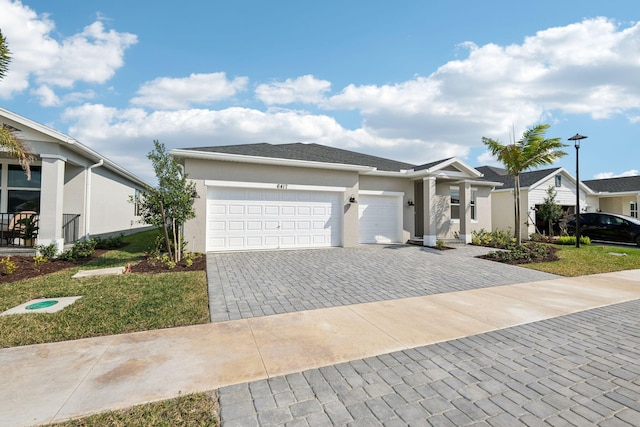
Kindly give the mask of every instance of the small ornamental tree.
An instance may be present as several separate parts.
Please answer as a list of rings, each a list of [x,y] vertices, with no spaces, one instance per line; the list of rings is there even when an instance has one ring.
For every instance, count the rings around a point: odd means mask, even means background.
[[[547,190],[547,196],[543,199],[543,203],[537,208],[537,213],[544,221],[548,222],[548,234],[549,238],[553,237],[553,223],[561,219],[562,215],[562,207],[556,203],[555,199],[557,194],[553,187],[549,186]]]
[[[172,261],[179,262],[182,258],[183,235],[182,228],[186,221],[195,217],[194,203],[195,183],[187,181],[187,175],[183,173],[181,167],[167,152],[164,145],[158,141],[154,139],[154,149],[146,156],[151,160],[159,186],[155,188],[149,186],[144,189],[139,200],[134,201],[139,203],[140,214],[144,223],[155,226],[162,229],[167,252]]]

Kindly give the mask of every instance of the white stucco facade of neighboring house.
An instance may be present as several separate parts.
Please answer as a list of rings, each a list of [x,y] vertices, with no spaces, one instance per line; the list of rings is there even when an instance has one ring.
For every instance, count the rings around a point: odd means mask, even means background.
[[[299,143],[274,145],[263,143],[170,150],[170,154],[183,165],[188,178],[195,183],[198,196],[195,201],[196,218],[184,224],[185,237],[190,251],[219,251],[306,248],[339,246],[350,247],[365,243],[404,243],[413,238],[422,239],[425,246],[434,246],[438,239],[458,239],[470,243],[472,230],[491,229],[491,191],[498,183],[483,180],[481,173],[457,159],[452,158],[424,165],[415,165],[316,144]]]
[[[530,235],[536,232],[546,232],[547,224],[536,214],[537,206],[543,203],[547,195],[547,188],[552,187],[556,194],[555,202],[563,207],[565,214],[574,214],[576,204],[576,179],[563,168],[551,168],[525,172],[520,175],[521,201],[521,239],[528,239]],[[503,183],[502,187],[495,189],[492,196],[492,221],[493,229],[507,230],[515,228],[514,186],[513,177],[507,174],[505,169],[495,167],[481,166],[476,169],[484,174],[485,179]],[[598,195],[582,181],[580,187],[580,211],[585,212],[595,212],[600,208]]]
[[[620,214],[639,218],[640,194],[640,176],[630,176],[628,177],[622,177],[602,179],[590,180],[583,181],[596,195],[599,201],[598,210],[604,212]]]
[[[69,136],[4,109],[0,108],[0,123],[12,129],[16,137],[26,142],[36,159],[32,164],[32,178],[29,182],[17,162],[5,154],[0,153],[0,216],[3,228],[0,236],[9,237],[8,227],[13,216],[18,212],[31,211],[37,212],[38,227],[37,244],[56,244],[59,250],[63,249],[65,243],[73,243],[73,240],[99,235],[125,234],[143,227],[135,211],[135,205],[129,202],[129,198],[145,187],[145,182],[128,171]],[[3,244],[20,244],[14,240],[3,239]]]

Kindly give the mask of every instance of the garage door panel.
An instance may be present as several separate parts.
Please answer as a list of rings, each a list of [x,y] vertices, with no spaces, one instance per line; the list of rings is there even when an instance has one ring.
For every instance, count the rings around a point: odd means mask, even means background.
[[[264,214],[267,215],[272,216],[270,215],[277,216],[280,214],[280,210],[278,206],[272,205],[266,205],[268,206],[264,206]]]
[[[297,222],[297,229],[302,231],[303,230],[307,231],[312,229],[311,227],[311,223],[308,221],[301,221]]]
[[[246,229],[250,231],[258,231],[263,229],[263,223],[260,221],[247,221],[246,224]]]
[[[264,230],[268,230],[266,231],[273,230],[278,230],[279,226],[279,222],[277,221],[264,221]]]
[[[288,221],[282,221],[280,222],[280,226],[282,230],[287,230],[287,231],[296,229],[296,225],[295,221],[290,221],[292,220]]]
[[[229,237],[227,240],[228,244],[230,248],[237,248],[244,247],[245,245],[245,241],[244,237]]]
[[[241,231],[245,230],[245,222],[241,221],[229,221],[228,224],[228,230],[231,231]]]
[[[245,206],[243,205],[228,205],[228,209],[227,214],[230,215],[244,215],[245,211]]]
[[[209,225],[211,230],[219,231],[223,231],[226,230],[226,222],[220,221],[209,221]]]
[[[250,189],[214,187],[208,189],[207,242],[207,250],[235,250],[339,246],[341,241],[342,208],[341,210],[342,194],[336,192]]]
[[[249,205],[247,207],[247,214],[250,215],[256,215],[261,216],[263,213],[263,206]]]
[[[360,243],[396,243],[401,241],[401,214],[402,198],[397,196],[365,195],[360,195],[359,206],[359,239]]]

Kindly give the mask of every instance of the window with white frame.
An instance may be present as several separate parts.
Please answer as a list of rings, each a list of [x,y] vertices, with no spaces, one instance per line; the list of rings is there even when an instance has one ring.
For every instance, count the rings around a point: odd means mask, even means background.
[[[630,216],[636,218],[638,218],[638,202],[636,201],[630,201]]]
[[[459,191],[459,187],[450,187],[450,219],[455,220],[460,220],[460,208]]]
[[[477,213],[476,196],[477,191],[472,189],[471,192],[470,208],[471,212],[471,220],[477,220]]]
[[[41,166],[31,166],[31,178],[29,181],[25,172],[20,165],[12,164],[8,164],[6,170],[6,182],[3,178],[2,193],[4,199],[6,196],[6,212],[10,213],[24,211],[31,211],[40,212],[41,179]]]
[[[562,186],[562,176],[558,174],[558,175],[555,176],[555,187],[558,188]]]

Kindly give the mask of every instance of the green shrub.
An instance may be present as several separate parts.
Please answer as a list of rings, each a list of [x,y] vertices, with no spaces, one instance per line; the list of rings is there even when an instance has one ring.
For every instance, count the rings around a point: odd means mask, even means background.
[[[192,266],[195,259],[200,258],[201,254],[193,252],[184,252],[182,256],[182,260],[188,268]]]
[[[82,258],[88,258],[92,256],[95,252],[96,240],[92,239],[89,239],[85,241],[79,241],[74,244],[72,248],[64,252],[58,256],[59,259],[66,260],[70,261]]]
[[[529,263],[547,258],[550,252],[554,252],[552,248],[546,245],[539,243],[531,242],[518,246],[514,245],[508,251],[501,251],[491,252],[486,255],[486,258],[496,261],[515,264],[524,263]]]
[[[48,260],[49,259],[41,255],[37,255],[33,257],[34,264],[37,266],[39,266],[47,262]]]
[[[120,235],[105,238],[95,237],[94,239],[96,242],[95,249],[117,249],[123,246],[124,238],[124,234],[118,234]]]
[[[52,244],[48,245],[36,245],[35,248],[40,256],[48,260],[49,259],[54,258],[57,254],[58,250],[56,244]]]
[[[0,272],[1,274],[10,275],[14,273],[18,268],[18,266],[12,261],[10,256],[8,256],[0,260]]]
[[[514,235],[510,227],[505,231],[497,229],[495,231],[489,232],[483,228],[477,231],[472,231],[472,244],[482,246],[501,248],[508,248],[515,244],[516,240],[513,236]]]
[[[561,245],[575,245],[576,243],[576,237],[574,236],[560,236],[556,239],[555,243]],[[580,243],[586,245],[591,245],[591,239],[587,236],[581,236],[580,239]]]

